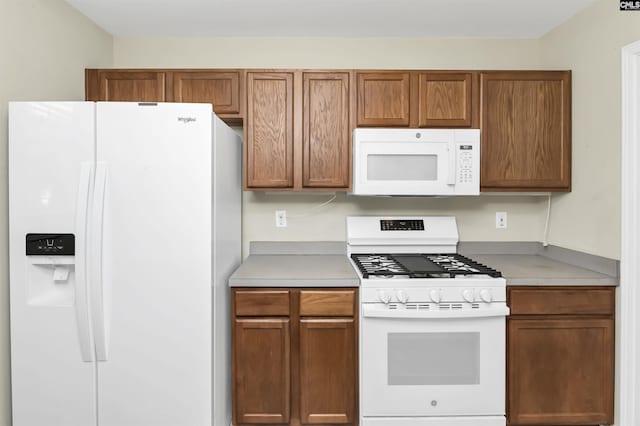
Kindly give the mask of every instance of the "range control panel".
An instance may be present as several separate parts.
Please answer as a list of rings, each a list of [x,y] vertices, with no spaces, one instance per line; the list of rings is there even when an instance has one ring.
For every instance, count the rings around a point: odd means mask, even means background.
[[[381,231],[424,231],[424,220],[380,220],[380,227]]]
[[[44,255],[48,256],[55,255],[65,255],[63,256],[75,255],[75,238],[74,234],[39,234],[31,233],[26,235],[26,255]]]

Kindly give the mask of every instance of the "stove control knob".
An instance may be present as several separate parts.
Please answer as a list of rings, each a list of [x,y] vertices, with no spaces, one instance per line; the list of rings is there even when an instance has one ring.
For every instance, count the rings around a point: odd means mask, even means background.
[[[465,289],[464,291],[463,289],[462,295],[464,300],[469,303],[473,303],[475,301],[475,297],[474,292],[472,289]]]
[[[480,297],[483,302],[490,303],[493,301],[493,294],[491,289],[482,289],[480,292]]]
[[[403,304],[406,304],[409,300],[409,295],[403,290],[397,290],[396,293],[396,297],[399,302]]]
[[[441,289],[437,290],[433,289],[434,290],[430,290],[429,295],[431,300],[435,303],[440,303],[442,299],[442,291]]]
[[[378,292],[377,292],[379,300],[384,303],[387,304],[391,301],[391,293],[385,290],[378,290]]]

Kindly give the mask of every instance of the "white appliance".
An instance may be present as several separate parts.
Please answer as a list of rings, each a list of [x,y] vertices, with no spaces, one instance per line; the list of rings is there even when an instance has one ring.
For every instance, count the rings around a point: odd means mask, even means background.
[[[208,426],[230,424],[228,276],[241,261],[240,232],[241,200],[241,141],[230,128],[213,115],[209,104],[54,102],[9,103],[10,284],[12,417],[14,426]]]
[[[506,302],[506,283],[499,272],[456,253],[458,238],[455,217],[347,217],[347,247],[351,261],[360,278],[360,426],[505,426],[505,320],[509,312]]]
[[[479,195],[480,183],[480,129],[399,129],[359,128],[354,130],[353,139],[353,195],[424,196]]]

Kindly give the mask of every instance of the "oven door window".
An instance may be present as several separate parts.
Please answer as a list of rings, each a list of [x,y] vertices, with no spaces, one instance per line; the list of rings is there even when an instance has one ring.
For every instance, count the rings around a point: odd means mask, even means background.
[[[388,385],[416,386],[433,385],[476,385],[480,383],[480,332],[455,332],[453,333],[388,333],[388,352]]]

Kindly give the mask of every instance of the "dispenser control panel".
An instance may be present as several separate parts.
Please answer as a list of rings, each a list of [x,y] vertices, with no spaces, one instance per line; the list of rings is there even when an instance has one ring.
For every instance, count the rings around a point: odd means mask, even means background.
[[[73,234],[39,234],[31,233],[26,235],[26,255],[44,255],[48,256],[55,255],[60,255],[69,256],[75,255],[75,238]]]

